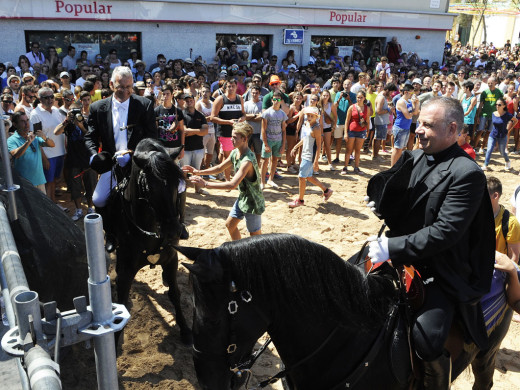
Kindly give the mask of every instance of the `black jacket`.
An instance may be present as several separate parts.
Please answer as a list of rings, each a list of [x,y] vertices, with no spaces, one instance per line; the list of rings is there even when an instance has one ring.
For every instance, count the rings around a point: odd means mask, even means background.
[[[413,167],[408,178],[404,177],[400,189],[395,186],[383,196],[386,204],[390,198],[399,206],[399,224],[394,220],[387,235],[390,259],[394,265],[410,264],[417,268],[423,277],[432,277],[456,302],[472,339],[480,346],[485,345],[486,337],[479,301],[490,289],[494,265],[495,251],[495,234],[493,213],[487,190],[486,178],[480,167],[455,143],[435,157],[435,162],[427,161],[426,155],[420,150],[412,151]]]
[[[112,97],[110,97],[96,102],[91,105],[88,123],[88,130],[85,136],[85,143],[90,155],[94,155],[98,153],[99,146],[102,144],[102,150],[108,152],[112,157],[115,153],[115,142],[113,132],[112,113],[111,109],[112,105]],[[133,94],[130,97],[127,125],[128,149],[134,150],[139,142],[145,138],[157,138],[158,135],[153,107],[153,103],[148,99]]]

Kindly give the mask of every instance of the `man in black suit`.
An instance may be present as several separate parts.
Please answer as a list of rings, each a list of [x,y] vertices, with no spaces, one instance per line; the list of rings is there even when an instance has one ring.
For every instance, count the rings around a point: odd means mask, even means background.
[[[412,265],[418,270],[425,282],[426,291],[424,305],[417,311],[412,333],[416,353],[424,361],[424,389],[448,389],[450,385],[451,359],[444,346],[456,312],[465,326],[466,336],[471,339],[482,349],[488,343],[480,302],[481,297],[489,291],[494,266],[495,246],[493,211],[487,194],[485,175],[477,165],[457,144],[457,137],[463,125],[463,111],[460,103],[454,99],[442,97],[430,100],[422,108],[416,133],[418,137],[420,149],[402,156],[393,170],[410,168],[403,185],[387,180],[379,204],[369,203],[373,210],[379,210],[389,227],[387,235],[371,241],[369,254],[374,264],[391,259],[393,266]],[[384,208],[385,202],[393,207]]]
[[[91,155],[89,164],[101,175],[93,195],[93,202],[96,208],[106,222],[105,226],[107,245],[107,251],[115,250],[113,239],[107,230],[110,221],[106,210],[107,200],[111,190],[118,182],[112,170],[112,159],[115,155],[116,164],[124,168],[131,160],[131,154],[141,140],[145,138],[157,138],[158,135],[153,107],[153,103],[147,99],[133,94],[133,75],[129,68],[121,66],[114,69],[110,83],[111,88],[113,92],[113,96],[96,102],[91,105],[88,123],[88,131],[85,137],[85,144]],[[98,151],[102,144],[102,152]]]

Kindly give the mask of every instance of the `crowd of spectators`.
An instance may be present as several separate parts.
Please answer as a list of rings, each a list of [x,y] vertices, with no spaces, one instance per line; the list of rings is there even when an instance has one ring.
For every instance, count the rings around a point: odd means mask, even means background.
[[[236,43],[232,42],[218,49],[214,58],[206,61],[202,58],[170,59],[159,53],[154,64],[146,64],[134,48],[128,59],[120,58],[114,48],[104,57],[98,53],[91,61],[86,51],[78,54],[72,45],[65,56],[59,57],[54,47],[41,48],[38,42],[32,42],[30,52],[19,56],[18,61],[0,63],[2,112],[11,135],[17,130],[23,139],[32,139],[30,151],[41,146],[42,165],[45,176],[47,194],[54,200],[54,184],[63,172],[76,205],[75,220],[82,217],[80,188],[86,190],[87,212],[92,212],[91,189],[95,181],[81,152],[82,135],[86,132],[90,103],[111,96],[110,81],[111,73],[116,66],[129,66],[134,76],[134,92],[154,102],[160,137],[167,147],[186,145],[180,163],[196,165],[196,169],[207,167],[226,157],[233,150],[229,130],[233,121],[247,120],[255,130],[249,143],[262,167],[262,182],[275,189],[284,167],[288,175],[297,174],[301,156],[290,153],[301,138],[301,129],[308,119],[304,111],[305,107],[317,107],[319,114],[320,137],[313,150],[313,174],[318,176],[320,169],[341,170],[342,175],[350,174],[349,166],[353,165],[353,174],[361,173],[361,153],[369,153],[374,161],[383,162],[391,155],[390,162],[395,163],[403,150],[419,147],[415,135],[421,104],[436,96],[448,96],[459,100],[464,107],[467,138],[462,144],[474,148],[477,155],[487,153],[482,168],[487,170],[496,144],[505,158],[505,170],[511,167],[507,146],[510,135],[514,137],[513,154],[520,151],[519,123],[516,119],[519,99],[517,92],[520,81],[520,50],[508,41],[502,49],[485,43],[477,47],[446,43],[442,61],[430,61],[413,52],[405,52],[395,36],[384,46],[379,40],[369,47],[364,41],[353,47],[351,55],[340,57],[339,48],[329,45],[313,48],[308,64],[298,64],[292,49],[283,55],[264,50],[260,58],[251,58],[247,52],[238,52]],[[30,121],[31,130],[43,129],[41,133],[24,134],[24,117],[17,116],[15,121],[9,120],[15,112],[23,112]],[[193,120],[194,110],[201,113],[208,125]],[[281,113],[273,123],[273,110],[264,114],[274,104]],[[272,142],[274,122],[282,133]],[[18,149],[12,156],[16,160],[24,157]],[[35,185],[41,186],[41,178]]]

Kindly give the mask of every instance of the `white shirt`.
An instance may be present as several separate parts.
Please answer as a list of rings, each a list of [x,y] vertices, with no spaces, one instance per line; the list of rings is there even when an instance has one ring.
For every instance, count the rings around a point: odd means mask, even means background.
[[[76,60],[72,57],[68,55],[62,59],[62,67],[68,71],[73,70],[76,68]]]
[[[128,99],[124,102],[121,103],[114,98],[112,100],[112,117],[113,127],[115,146],[117,151],[127,150],[127,124],[129,103],[130,99]]]
[[[52,158],[65,155],[65,134],[55,135],[53,130],[63,121],[63,117],[57,108],[53,106],[50,113],[39,105],[34,109],[32,111],[30,117],[31,127],[31,131],[33,131],[33,124],[40,122],[42,123],[42,130],[46,136],[54,141],[56,147],[43,147],[43,150],[48,158]]]
[[[38,56],[35,57],[34,53],[31,51],[27,53],[26,54],[26,55],[28,58],[31,66],[35,64],[35,63],[44,64],[45,62],[45,58],[43,54],[44,53],[39,52]]]
[[[86,80],[83,78],[81,77],[76,80],[76,85],[82,87],[83,87],[84,84]]]

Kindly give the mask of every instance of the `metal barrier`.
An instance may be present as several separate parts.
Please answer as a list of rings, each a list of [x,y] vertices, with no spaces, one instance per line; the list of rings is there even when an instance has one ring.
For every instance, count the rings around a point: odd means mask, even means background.
[[[40,304],[37,292],[31,291],[28,285],[20,258],[10,227],[10,223],[5,206],[0,201],[0,250],[2,266],[0,272],[0,278],[10,329],[1,340],[2,347],[6,353],[17,358],[23,390],[58,390],[62,389],[59,377],[59,348],[94,339],[94,345],[98,385],[98,390],[112,390],[118,388],[114,333],[123,329],[131,316],[124,305],[111,303],[110,279],[107,274],[103,237],[103,225],[101,216],[97,214],[89,214],[84,219],[89,275],[88,284],[90,307],[84,296],[73,299],[75,310],[60,313],[55,302],[50,302],[43,305],[44,318],[41,318]],[[8,191],[9,213],[11,220],[17,219],[17,214],[14,193],[18,186],[13,186],[3,120],[0,117],[0,152],[6,173],[6,185],[3,190]],[[54,360],[50,357],[54,350]],[[23,356],[24,367],[20,363]]]

